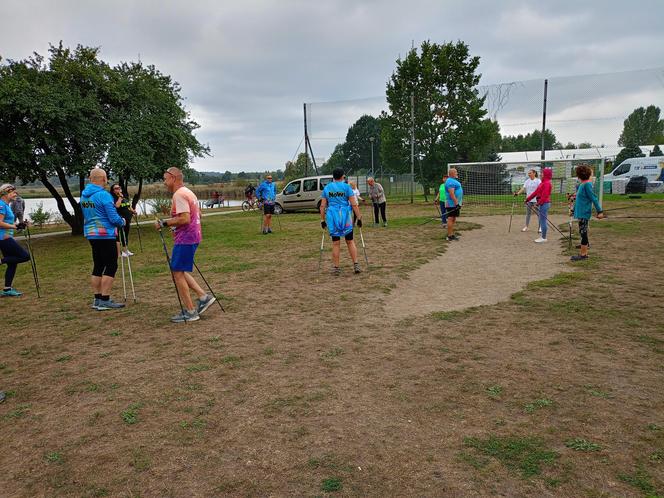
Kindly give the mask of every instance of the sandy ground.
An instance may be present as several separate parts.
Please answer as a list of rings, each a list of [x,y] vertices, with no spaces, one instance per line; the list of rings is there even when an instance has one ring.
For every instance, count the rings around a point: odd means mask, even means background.
[[[481,229],[464,232],[459,241],[449,243],[449,248],[445,253],[414,271],[394,289],[385,301],[385,312],[388,317],[397,319],[434,312],[460,310],[474,306],[491,305],[507,299],[514,293],[524,288],[529,282],[549,278],[560,272],[567,257],[562,255],[560,241],[562,237],[556,230],[549,227],[548,242],[541,244],[533,243],[538,236],[531,219],[531,226],[529,232],[521,232],[522,218],[515,215],[510,233],[508,233],[508,218],[500,216],[463,218],[462,220],[482,225]],[[562,216],[552,216],[551,221],[557,225],[567,220]]]

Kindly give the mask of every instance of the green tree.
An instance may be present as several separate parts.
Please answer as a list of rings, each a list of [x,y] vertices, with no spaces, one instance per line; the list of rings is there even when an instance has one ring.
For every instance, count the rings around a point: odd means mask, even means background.
[[[340,167],[344,169],[344,171],[349,171],[349,167],[344,155],[344,144],[337,144],[333,152],[328,159],[321,166],[321,174],[327,175],[331,174],[335,168]]]
[[[516,152],[541,150],[542,144],[542,135],[541,131],[537,129],[525,135],[520,134],[515,136],[507,136],[501,138],[501,152]],[[562,147],[556,138],[555,134],[550,130],[546,128],[544,135],[544,144],[545,150],[558,149]],[[570,143],[565,148],[577,148],[568,146],[575,145]]]
[[[660,119],[660,108],[650,104],[647,108],[640,107],[634,110],[627,118],[624,122],[624,127],[617,143],[622,146],[627,146],[628,144],[643,145],[664,143],[664,120]]]
[[[576,149],[577,148],[576,144],[572,143],[573,142],[569,142],[561,148],[568,150]]]
[[[583,142],[578,144],[578,149],[589,149],[595,147],[589,142]]]
[[[288,161],[285,163],[284,180],[287,182],[297,178],[305,176],[305,170],[307,173],[311,173],[311,165],[307,172],[307,166],[308,156],[305,152],[298,154],[297,158],[294,162],[292,161]]]
[[[621,164],[625,160],[629,158],[641,157],[645,157],[640,148],[636,145],[628,145],[621,150],[616,157],[614,163],[617,166]]]
[[[373,161],[374,171],[380,168],[380,164],[381,124],[379,119],[369,115],[363,115],[349,128],[343,147],[343,157],[346,163],[346,172],[351,171],[358,172],[361,170],[370,171],[372,164],[372,146],[371,139],[373,139]]]
[[[655,146],[651,152],[650,155],[650,157],[657,156],[664,156],[664,154],[661,150],[659,146],[660,145],[655,145]]]
[[[24,183],[41,181],[55,199],[63,219],[71,226],[72,234],[81,234],[83,223],[82,210],[69,183],[71,177],[78,178],[78,189],[82,190],[89,170],[101,164],[122,182],[124,190],[130,177],[139,180],[139,192],[135,198],[137,203],[143,179],[159,178],[164,168],[172,165],[185,166],[189,154],[198,155],[207,153],[207,148],[200,145],[191,133],[197,126],[180,107],[179,87],[152,68],[142,68],[140,64],[122,65],[114,69],[98,59],[98,49],[80,46],[72,51],[61,44],[49,48],[49,61],[37,54],[23,61],[10,61],[0,67],[0,177],[13,179],[17,177]],[[61,191],[56,186],[52,178],[57,178]],[[64,202],[69,201],[73,214]]]
[[[416,154],[417,160],[416,175],[425,187],[425,192],[438,181],[441,173],[449,162],[486,160],[489,152],[488,142],[496,142],[498,137],[489,137],[496,127],[485,122],[484,100],[477,91],[480,75],[476,73],[480,58],[471,56],[467,45],[461,42],[438,45],[427,41],[422,43],[419,52],[413,48],[404,59],[398,59],[396,69],[387,84],[386,94],[389,110],[383,117],[381,137],[381,159],[386,167],[395,172],[409,172],[410,165],[411,93],[415,96],[414,110]]]

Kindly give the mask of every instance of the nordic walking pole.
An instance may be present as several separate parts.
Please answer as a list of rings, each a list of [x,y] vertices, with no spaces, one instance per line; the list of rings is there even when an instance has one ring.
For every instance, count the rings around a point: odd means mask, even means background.
[[[37,268],[33,250],[32,250],[30,230],[28,225],[26,222],[26,242],[29,252],[34,281],[38,297],[39,298],[41,297],[40,292],[40,284],[38,276]]]
[[[124,300],[126,303],[127,299],[126,283],[125,274],[125,269],[124,256],[122,255],[123,249],[123,245],[121,241],[121,254],[118,255],[121,261],[121,270],[123,289]],[[122,231],[123,227],[120,227],[119,230]],[[120,237],[121,239],[122,241],[122,237]]]
[[[361,242],[364,254],[365,260],[367,266],[367,270],[369,270],[369,263],[366,248],[363,236],[362,228],[361,226],[359,227],[360,231]]]
[[[511,228],[513,216],[514,208],[516,199],[513,199],[512,205],[511,208],[510,221],[509,219],[508,233],[512,232],[511,231]]]
[[[138,302],[137,301],[134,285],[133,279],[133,275],[131,267],[130,257],[128,255],[127,260],[127,264],[130,282],[133,299],[134,303]],[[128,254],[129,252],[127,243],[123,228],[120,228],[120,234],[121,242],[124,247],[125,254]]]
[[[178,300],[185,323],[188,323],[181,299],[179,293],[171,267],[171,261],[169,256],[168,251],[162,231],[161,220],[155,216],[156,219],[159,224],[159,229],[158,229],[160,236],[164,253],[167,261],[168,266],[176,292]]]
[[[545,219],[548,225],[549,225],[557,231],[564,239],[568,240],[568,242],[571,242],[571,237],[569,240],[568,238],[554,223],[549,220],[547,216],[544,216]]]
[[[135,217],[136,223],[137,232],[139,241],[140,248],[141,252],[143,252],[143,248],[141,234],[140,225],[138,219],[138,212]]]
[[[278,221],[280,232],[282,229],[282,227],[280,221],[280,216],[277,212],[276,216]]]
[[[204,282],[208,288],[208,289],[219,305],[223,313],[225,310],[223,306],[212,289],[208,282],[203,275],[198,266],[194,261],[194,265],[199,274]]]
[[[322,261],[323,249],[324,247],[325,233],[324,229],[323,229],[320,247],[319,258],[318,268],[317,275],[317,281],[318,281],[320,273]]]

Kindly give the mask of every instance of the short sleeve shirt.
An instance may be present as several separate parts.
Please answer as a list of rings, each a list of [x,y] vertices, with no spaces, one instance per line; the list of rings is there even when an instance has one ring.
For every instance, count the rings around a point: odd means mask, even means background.
[[[349,206],[350,204],[349,199],[355,195],[352,188],[346,183],[342,181],[333,181],[324,188],[322,195],[323,198],[327,199],[329,207],[336,207]]]
[[[9,205],[0,199],[0,215],[3,215],[3,222],[9,224],[13,224],[15,220],[15,217],[13,212]],[[13,237],[14,233],[14,229],[0,228],[0,240],[4,240]]]
[[[450,188],[454,188],[454,193],[457,199],[458,205],[462,205],[463,193],[463,189],[460,182],[454,178],[448,178],[445,183],[445,188],[448,193]],[[455,207],[454,203],[451,197],[452,196],[448,196],[446,200],[446,207]]]
[[[439,202],[445,202],[447,198],[447,192],[445,188],[445,183],[442,183],[439,188]]]
[[[532,180],[529,178],[525,180],[524,184],[524,188],[526,193],[526,197],[528,197],[533,193],[534,193],[538,186],[540,185],[541,181],[538,177]],[[537,199],[536,197],[532,199],[531,198],[531,202],[535,202]]]
[[[202,236],[200,217],[200,211],[197,197],[191,190],[186,187],[180,187],[173,195],[173,202],[171,211],[171,215],[175,217],[176,215],[187,212],[190,214],[190,222],[186,225],[182,225],[177,227],[174,233],[174,243],[180,245],[184,245],[197,244],[201,242]]]

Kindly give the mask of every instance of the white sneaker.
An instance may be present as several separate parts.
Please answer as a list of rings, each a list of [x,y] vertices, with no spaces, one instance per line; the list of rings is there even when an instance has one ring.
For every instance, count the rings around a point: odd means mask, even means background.
[[[129,256],[126,251],[122,251],[121,253],[121,257],[126,258],[130,257]]]
[[[528,227],[527,226],[523,228],[522,227],[521,232],[525,232],[528,231]]]
[[[126,254],[129,256],[133,256],[134,254],[134,253],[128,250],[127,249]]]
[[[534,242],[539,243],[546,243],[547,241],[548,240],[541,237],[538,237],[540,238],[534,240]]]

